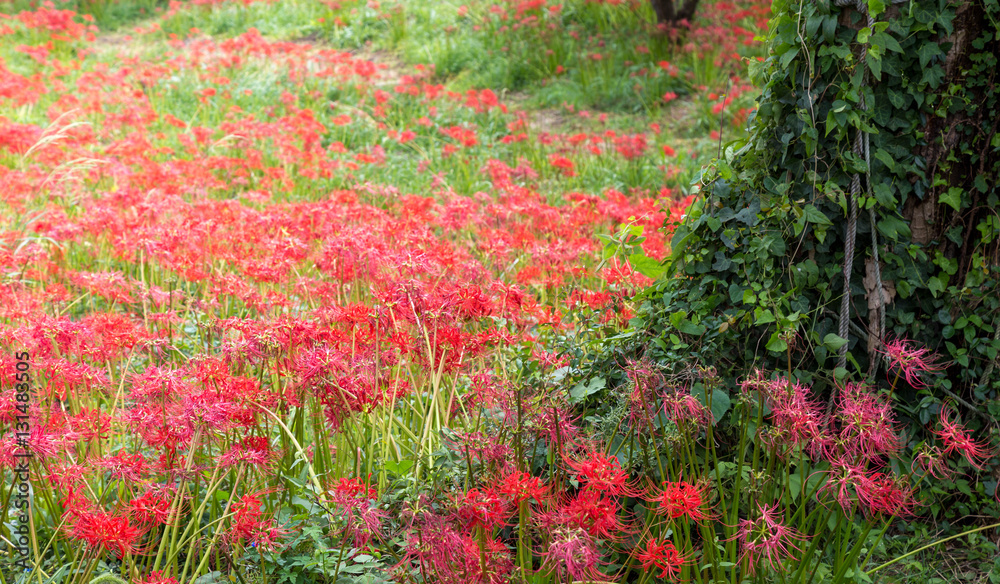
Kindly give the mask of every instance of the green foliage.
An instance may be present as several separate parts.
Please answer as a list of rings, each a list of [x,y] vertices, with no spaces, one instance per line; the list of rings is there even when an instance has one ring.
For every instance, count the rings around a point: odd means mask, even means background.
[[[121,578],[110,574],[106,574],[99,576],[90,581],[90,584],[127,584],[127,582]]]
[[[675,231],[672,260],[665,275],[639,297],[641,303],[629,331],[617,337],[599,361],[596,374],[610,379],[624,358],[643,355],[677,372],[694,364],[713,367],[730,383],[755,367],[783,370],[820,391],[830,391],[847,377],[894,377],[882,358],[874,276],[873,232],[877,236],[882,280],[888,295],[883,343],[899,336],[936,351],[946,366],[923,387],[906,387],[896,393],[899,411],[913,425],[916,438],[945,399],[959,398],[976,408],[966,419],[977,425],[1000,414],[1000,375],[991,372],[1000,347],[996,327],[1000,326],[1000,226],[995,209],[1000,203],[1000,135],[996,134],[1000,97],[995,81],[1000,43],[997,4],[971,3],[959,22],[957,6],[939,0],[921,0],[891,7],[870,3],[877,22],[870,29],[854,8],[840,9],[828,1],[794,3],[781,0],[774,3],[767,59],[750,67],[752,79],[763,89],[747,140],[727,145],[724,157],[702,175],[704,199],[689,211],[687,222]],[[838,336],[839,307],[844,290],[845,236],[852,174],[868,172],[872,188],[858,197],[857,245],[850,282],[851,329],[847,339]],[[851,150],[858,131],[870,136],[870,165]],[[993,482],[967,498],[987,502],[997,486]],[[837,369],[838,349],[847,344],[847,369]],[[953,504],[938,507],[943,517],[961,513]],[[861,46],[867,47],[867,61],[861,62]]]
[[[166,0],[59,0],[54,7],[59,10],[68,10],[93,17],[93,22],[103,31],[114,31],[151,17],[160,12],[169,4]],[[25,10],[32,10],[43,3],[27,0],[13,0],[0,5],[0,13],[15,14]]]

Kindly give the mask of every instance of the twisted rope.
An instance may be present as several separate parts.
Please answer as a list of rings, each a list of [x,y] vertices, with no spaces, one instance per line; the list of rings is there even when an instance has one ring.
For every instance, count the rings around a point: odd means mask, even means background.
[[[844,292],[842,297],[839,317],[838,336],[845,340],[849,337],[851,288],[851,276],[853,269],[857,229],[858,199],[861,193],[861,176],[855,172],[851,179],[848,221],[845,227],[845,254],[843,270],[844,280]],[[884,297],[879,260],[877,234],[874,211],[869,207],[869,218],[871,225],[879,300],[879,339],[884,341],[884,322],[885,316]],[[853,153],[860,158],[864,158],[866,163],[865,180],[866,193],[871,191],[869,134],[859,128],[854,140]],[[858,11],[866,16],[868,29],[874,28],[875,20],[869,12],[866,0],[835,0],[835,5],[844,7],[853,4]],[[861,46],[859,64],[863,69],[859,90],[867,86],[867,43]],[[848,342],[839,348],[838,368],[845,368],[847,359]],[[863,91],[859,91],[858,108],[863,111],[868,110]]]

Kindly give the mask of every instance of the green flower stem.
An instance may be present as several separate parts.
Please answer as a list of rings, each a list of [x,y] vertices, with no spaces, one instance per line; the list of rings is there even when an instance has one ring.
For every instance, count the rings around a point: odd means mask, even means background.
[[[898,562],[906,558],[914,555],[920,552],[937,546],[948,541],[989,529],[1000,527],[1000,522],[988,525],[970,530],[942,539],[930,544],[921,547],[896,558],[865,572],[868,576]]]

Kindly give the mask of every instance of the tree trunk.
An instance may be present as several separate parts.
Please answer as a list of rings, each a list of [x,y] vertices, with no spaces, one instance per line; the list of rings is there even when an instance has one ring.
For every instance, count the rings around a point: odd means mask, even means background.
[[[662,24],[673,23],[675,14],[674,9],[673,0],[650,0],[651,3],[657,18],[658,23]]]
[[[674,0],[650,0],[659,24],[663,24],[672,26],[681,21],[686,21],[690,22],[693,18],[699,4],[699,0],[685,0],[679,6],[679,10],[674,4]]]
[[[961,286],[974,264],[976,228],[988,215],[995,213],[987,195],[995,192],[995,168],[997,161],[996,135],[1000,118],[1000,107],[996,102],[996,61],[1000,59],[1000,45],[981,4],[969,2],[958,7],[954,23],[954,31],[945,41],[951,44],[944,61],[945,77],[941,87],[961,87],[964,107],[953,108],[946,116],[931,118],[925,127],[925,144],[916,149],[916,154],[924,159],[928,177],[940,177],[940,184],[922,199],[910,198],[901,210],[903,217],[910,223],[914,243],[933,248],[945,258],[957,261],[955,273],[949,275],[952,283]],[[942,201],[942,195],[947,196],[950,189],[961,189],[971,197],[967,207],[956,209]],[[984,78],[971,78],[982,55],[992,53],[995,64]],[[988,265],[1000,266],[1000,249],[996,241],[981,250]],[[948,237],[948,232],[961,228],[962,238]],[[993,39],[978,47],[977,42],[986,34]]]

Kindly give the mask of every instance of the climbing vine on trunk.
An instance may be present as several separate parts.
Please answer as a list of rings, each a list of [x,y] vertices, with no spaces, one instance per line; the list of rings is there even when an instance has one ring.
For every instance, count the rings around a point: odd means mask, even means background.
[[[665,276],[645,292],[631,331],[616,339],[607,353],[607,370],[624,357],[642,354],[670,367],[711,366],[732,380],[754,366],[784,370],[830,395],[848,379],[866,377],[893,382],[883,357],[887,343],[903,337],[937,352],[943,365],[928,387],[906,387],[894,397],[915,427],[926,425],[945,400],[952,400],[982,423],[1000,415],[997,357],[1000,343],[1000,136],[997,131],[1000,109],[997,75],[1000,52],[1000,8],[996,0],[957,2],[918,0],[895,3],[878,0],[838,7],[828,0],[774,1],[767,59],[750,63],[751,77],[762,90],[747,140],[725,146],[717,164],[702,173],[703,197],[674,234],[672,259]]]

